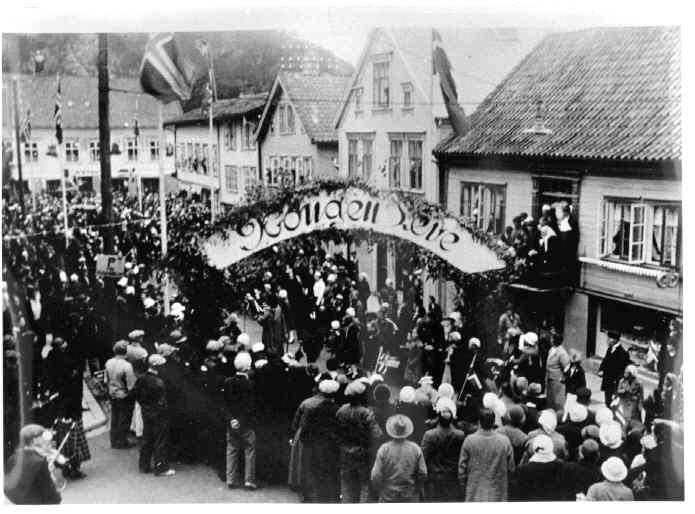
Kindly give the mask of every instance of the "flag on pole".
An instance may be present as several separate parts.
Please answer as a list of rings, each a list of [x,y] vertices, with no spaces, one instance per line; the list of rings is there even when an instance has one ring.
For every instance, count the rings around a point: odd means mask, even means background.
[[[60,75],[58,75],[57,80],[57,90],[55,99],[54,116],[55,129],[56,139],[59,145],[63,143],[62,116],[62,107],[61,86],[61,82]]]
[[[207,41],[202,39],[197,39],[195,42],[195,47],[207,61],[208,71],[208,89],[210,92],[210,103],[217,100],[217,91],[214,70],[212,54],[210,47]]]
[[[31,123],[30,119],[31,113],[30,109],[27,109],[25,118],[24,118],[21,129],[21,136],[22,142],[28,142],[31,137]]]
[[[139,126],[137,118],[137,114],[134,120],[134,137],[137,138],[139,137],[140,133]]]
[[[179,50],[172,33],[157,33],[151,37],[146,47],[140,70],[140,82],[144,91],[164,103],[169,103],[176,100],[185,101],[190,99],[192,90],[194,67],[183,55]]]
[[[432,56],[433,68],[432,73],[439,76],[440,83],[440,87],[451,125],[457,135],[463,135],[468,131],[469,125],[463,108],[459,105],[456,84],[451,71],[452,69],[451,63],[443,47],[441,35],[437,30],[432,29]]]

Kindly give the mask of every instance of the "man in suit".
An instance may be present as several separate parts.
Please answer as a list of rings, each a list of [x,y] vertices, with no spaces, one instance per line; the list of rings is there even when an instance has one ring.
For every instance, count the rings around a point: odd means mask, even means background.
[[[608,348],[599,368],[598,374],[602,379],[601,390],[604,391],[605,403],[609,407],[617,389],[618,383],[622,377],[626,366],[631,363],[629,355],[619,342],[620,338],[620,333],[616,331],[608,331]]]

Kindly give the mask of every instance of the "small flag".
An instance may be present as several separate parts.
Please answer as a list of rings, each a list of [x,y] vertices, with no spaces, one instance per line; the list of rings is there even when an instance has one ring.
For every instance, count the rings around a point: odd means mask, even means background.
[[[61,86],[61,82],[60,75],[58,75],[57,82],[57,90],[55,99],[54,116],[53,116],[55,125],[56,137],[58,144],[62,144],[63,140],[62,119],[62,109]]]
[[[433,68],[432,73],[439,75],[440,83],[440,87],[451,125],[457,135],[463,135],[468,131],[469,127],[465,112],[458,102],[458,98],[455,81],[451,72],[452,68],[451,63],[443,47],[441,36],[437,30],[433,29],[432,34],[432,56]]]
[[[30,119],[31,113],[30,109],[27,109],[26,116],[23,121],[21,131],[21,136],[22,142],[28,142],[31,137],[31,121]]]
[[[203,57],[208,57],[209,55],[209,47],[208,42],[202,39],[197,39],[194,44],[195,44],[196,49],[200,52]]]
[[[140,71],[140,82],[143,89],[146,93],[155,97],[163,103],[169,103],[175,100],[184,101],[189,100],[191,96],[194,71],[193,65],[181,54],[171,33],[159,33],[152,36],[147,44]]]

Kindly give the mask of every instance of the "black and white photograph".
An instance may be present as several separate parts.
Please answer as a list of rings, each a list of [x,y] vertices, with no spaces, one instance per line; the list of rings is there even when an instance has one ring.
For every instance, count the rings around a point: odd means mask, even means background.
[[[681,502],[685,500],[684,316],[685,208],[682,166],[682,20],[673,2],[619,5],[521,2],[486,6],[461,3],[251,5],[168,2],[107,4],[33,2],[2,14],[2,193],[3,477],[4,505],[555,502]]]

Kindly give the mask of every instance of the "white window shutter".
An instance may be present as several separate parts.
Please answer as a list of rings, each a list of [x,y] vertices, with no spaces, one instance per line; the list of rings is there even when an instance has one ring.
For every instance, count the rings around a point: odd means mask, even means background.
[[[646,222],[645,218],[647,205],[640,203],[630,205],[630,223],[629,246],[628,263],[635,264],[643,263],[645,258],[645,242]]]

